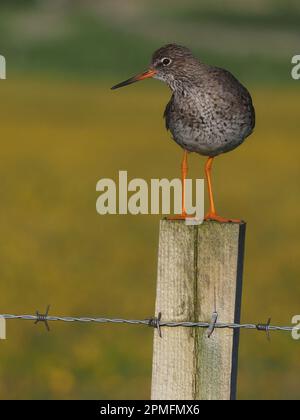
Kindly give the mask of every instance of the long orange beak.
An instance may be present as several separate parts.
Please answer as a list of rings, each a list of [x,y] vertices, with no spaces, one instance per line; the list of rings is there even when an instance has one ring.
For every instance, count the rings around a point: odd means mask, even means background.
[[[114,86],[110,89],[114,90],[127,85],[149,78],[153,77],[156,73],[156,71],[152,69],[150,69],[145,72],[137,75],[133,77]]]

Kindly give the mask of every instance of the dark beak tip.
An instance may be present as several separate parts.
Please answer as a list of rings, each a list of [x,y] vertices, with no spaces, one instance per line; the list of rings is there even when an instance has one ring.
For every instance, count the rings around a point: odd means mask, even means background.
[[[128,79],[130,80],[123,81],[125,82],[118,83],[118,84],[111,87],[111,90],[115,90],[128,85],[135,82],[133,81],[135,80]]]
[[[115,90],[121,87],[120,85],[122,85],[122,83],[117,83],[119,84],[114,85],[109,89],[114,90]]]

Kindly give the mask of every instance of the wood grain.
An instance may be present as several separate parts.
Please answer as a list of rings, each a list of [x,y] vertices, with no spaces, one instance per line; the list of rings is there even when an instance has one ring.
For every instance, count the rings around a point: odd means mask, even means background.
[[[200,321],[209,322],[214,311],[218,312],[220,322],[240,322],[240,316],[245,230],[245,224],[223,224],[207,222],[199,226],[186,226],[184,222],[178,222],[163,220],[160,225],[156,313],[162,312],[162,319],[168,321]],[[207,338],[207,330],[179,327],[174,328],[164,327],[161,339],[155,331],[154,340],[152,386],[151,399],[182,400],[186,399],[199,400],[226,400],[235,399],[238,349],[238,330],[215,330],[211,338]]]

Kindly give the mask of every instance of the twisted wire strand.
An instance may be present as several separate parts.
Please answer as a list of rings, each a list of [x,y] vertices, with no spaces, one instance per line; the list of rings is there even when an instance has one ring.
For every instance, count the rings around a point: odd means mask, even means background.
[[[46,322],[86,323],[106,324],[118,324],[141,325],[151,326],[155,328],[160,327],[169,327],[173,328],[180,327],[185,327],[189,328],[193,327],[206,328],[211,328],[211,323],[207,322],[196,322],[184,321],[180,322],[168,321],[164,321],[156,317],[142,320],[115,318],[109,318],[99,317],[101,318],[85,317],[60,316],[44,315],[38,313],[35,315],[28,315],[0,314],[0,318],[10,320],[20,320]],[[226,323],[217,322],[212,326],[216,329],[245,329],[263,331],[285,331],[289,332],[296,331],[300,331],[300,327],[292,326],[279,326],[261,323],[262,324],[248,324]]]

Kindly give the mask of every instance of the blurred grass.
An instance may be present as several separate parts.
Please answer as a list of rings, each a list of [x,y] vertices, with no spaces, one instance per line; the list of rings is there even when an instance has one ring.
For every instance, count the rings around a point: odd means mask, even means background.
[[[18,313],[40,311],[50,302],[53,314],[130,317],[143,318],[153,315],[156,278],[156,260],[159,216],[100,216],[95,213],[96,183],[102,176],[116,179],[119,169],[128,170],[130,178],[178,177],[182,153],[164,130],[162,113],[170,92],[163,85],[150,81],[114,93],[109,90],[111,83],[53,82],[41,78],[37,80],[23,79],[1,82],[0,120],[2,141],[0,174],[1,184],[0,228],[2,233],[0,248],[0,282],[1,312]],[[300,261],[298,220],[300,215],[299,182],[298,93],[292,90],[252,88],[258,119],[256,132],[240,149],[217,160],[215,167],[215,186],[219,210],[225,215],[245,218],[248,222],[248,231],[244,289],[243,322],[262,322],[271,314],[274,324],[290,324],[292,315],[299,313],[299,280]],[[8,340],[0,343],[0,393],[2,399],[81,398],[109,399],[148,398],[150,389],[152,344],[152,330],[138,327],[53,324],[50,334],[30,323],[10,321],[8,325]],[[299,399],[299,343],[292,340],[289,334],[273,334],[271,345],[263,334],[242,331],[239,377],[239,397],[249,399]],[[203,158],[192,155],[190,160],[191,176],[203,177]]]
[[[272,84],[291,84],[291,57],[297,53],[299,42],[299,23],[300,11],[299,4],[293,0],[288,1],[262,0],[245,6],[236,0],[226,1],[202,1],[188,0],[184,3],[177,1],[152,1],[132,0],[128,3],[121,0],[83,1],[61,0],[45,0],[38,2],[25,3],[7,2],[0,7],[0,50],[7,58],[10,75],[36,74],[38,78],[41,73],[54,77],[81,79],[101,79],[109,77],[123,77],[144,69],[149,63],[152,52],[160,46],[169,42],[176,42],[189,46],[203,61],[227,68],[249,83]]]
[[[164,129],[162,114],[169,95],[167,88],[152,80],[112,94],[109,89],[112,84],[145,68],[154,49],[168,42],[187,44],[206,62],[228,68],[250,87],[256,105],[258,122],[255,134],[238,150],[217,160],[215,167],[215,186],[219,210],[225,215],[248,220],[247,247],[244,288],[243,321],[260,322],[272,315],[274,323],[289,325],[293,315],[298,313],[300,256],[298,220],[300,211],[299,186],[298,93],[290,76],[292,55],[299,53],[299,2],[295,0],[255,0],[247,3],[236,0],[192,0],[182,1],[110,0],[41,0],[6,1],[0,4],[0,51],[7,59],[9,79],[1,83],[1,185],[0,228],[3,236],[0,245],[0,292],[1,312],[34,312],[52,302],[52,313],[70,315],[113,316],[144,318],[154,314],[157,246],[159,216],[100,216],[95,213],[96,183],[102,176],[116,179],[119,169],[128,170],[130,178],[173,178],[179,175],[181,152]],[[53,324],[50,336],[40,327],[12,320],[8,325],[8,339],[0,344],[0,394],[2,399],[149,398],[153,330],[139,327]],[[299,343],[292,340],[289,334],[274,333],[271,344],[258,332],[242,331],[239,376],[239,397],[249,399],[299,399]],[[190,156],[190,173],[192,177],[203,177],[203,158]]]
[[[293,29],[299,31],[299,27],[300,9],[298,3],[293,0],[281,1],[281,0],[273,2],[274,1],[269,2],[270,7],[266,10],[258,10],[247,7],[237,8],[233,7],[232,3],[224,1],[222,7],[220,7],[220,2],[216,3],[212,2],[205,2],[198,8],[196,3],[192,4],[190,8],[187,8],[178,13],[177,18],[181,21],[187,20],[190,22],[195,22],[202,23],[213,22],[226,23],[235,27],[245,28],[245,26],[252,28],[256,27],[257,28],[271,29],[285,28],[289,30]]]

